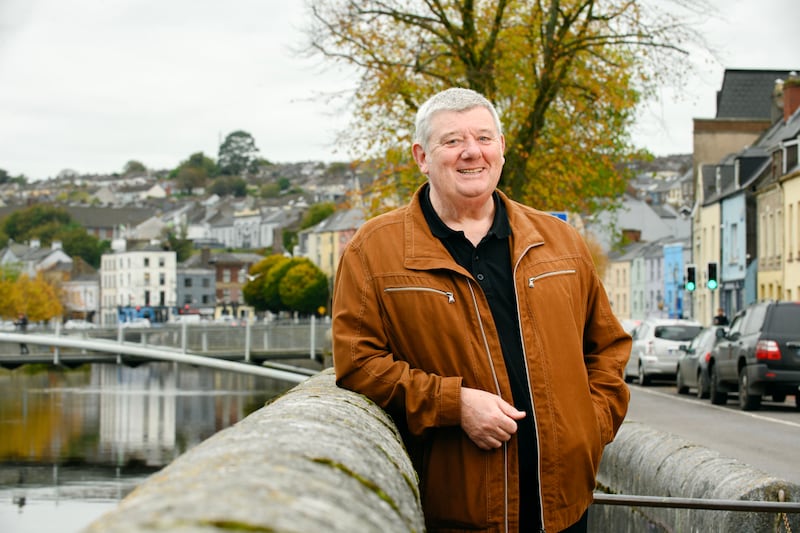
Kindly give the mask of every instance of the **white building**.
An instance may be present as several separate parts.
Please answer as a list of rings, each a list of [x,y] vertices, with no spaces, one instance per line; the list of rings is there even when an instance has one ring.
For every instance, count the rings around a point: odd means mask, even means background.
[[[106,325],[117,324],[121,313],[126,316],[144,316],[153,321],[166,321],[169,317],[169,310],[176,307],[176,253],[157,246],[150,246],[142,249],[104,254],[101,260],[101,324]]]

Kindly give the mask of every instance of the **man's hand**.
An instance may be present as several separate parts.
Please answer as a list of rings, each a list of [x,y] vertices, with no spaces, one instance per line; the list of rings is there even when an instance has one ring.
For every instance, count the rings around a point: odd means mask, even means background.
[[[508,441],[517,430],[516,420],[520,420],[526,416],[525,411],[519,411],[515,407],[496,395],[483,390],[461,387],[461,427],[475,444],[481,449],[488,450],[500,447],[503,443]]]

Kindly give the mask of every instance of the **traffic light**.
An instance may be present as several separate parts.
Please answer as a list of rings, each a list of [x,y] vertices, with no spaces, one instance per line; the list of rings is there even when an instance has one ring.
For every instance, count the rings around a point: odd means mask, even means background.
[[[685,289],[688,291],[694,291],[696,288],[696,265],[688,265],[686,268],[686,272]]]
[[[707,288],[713,291],[718,288],[718,272],[717,268],[718,266],[716,262],[708,262],[708,275]]]

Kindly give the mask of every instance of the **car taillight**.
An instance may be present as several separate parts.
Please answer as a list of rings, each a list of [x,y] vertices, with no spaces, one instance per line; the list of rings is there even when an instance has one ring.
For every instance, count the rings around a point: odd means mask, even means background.
[[[710,360],[711,356],[711,352],[706,352],[704,358],[704,360],[707,364]]]
[[[777,342],[770,340],[761,340],[757,343],[755,355],[757,360],[781,360],[781,355]]]

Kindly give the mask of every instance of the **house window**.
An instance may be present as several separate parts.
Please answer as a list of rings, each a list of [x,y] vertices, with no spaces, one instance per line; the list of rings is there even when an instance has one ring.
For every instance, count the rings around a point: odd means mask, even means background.
[[[159,257],[159,267],[164,267],[165,265],[165,258],[163,257]]]
[[[245,282],[245,269],[243,266],[238,272],[238,283],[242,284],[243,283]]]
[[[144,275],[144,281],[145,285],[149,285],[150,281],[150,274],[149,272],[145,272]]]
[[[730,241],[729,243],[730,259],[729,263],[734,264],[739,261],[738,254],[738,223],[732,223],[730,230]]]
[[[150,263],[149,257],[145,257],[144,260],[144,265],[145,267],[149,267]]]
[[[230,283],[231,281],[231,273],[229,269],[225,269],[224,271],[223,269],[223,282],[226,283]]]
[[[192,287],[192,279],[187,277],[187,278],[184,279],[184,287],[188,288]]]
[[[205,288],[209,288],[210,286],[210,279],[208,278],[203,278],[202,281],[202,287]]]
[[[165,279],[166,277],[164,273],[160,273],[159,276],[159,284],[161,285],[165,285]]]

